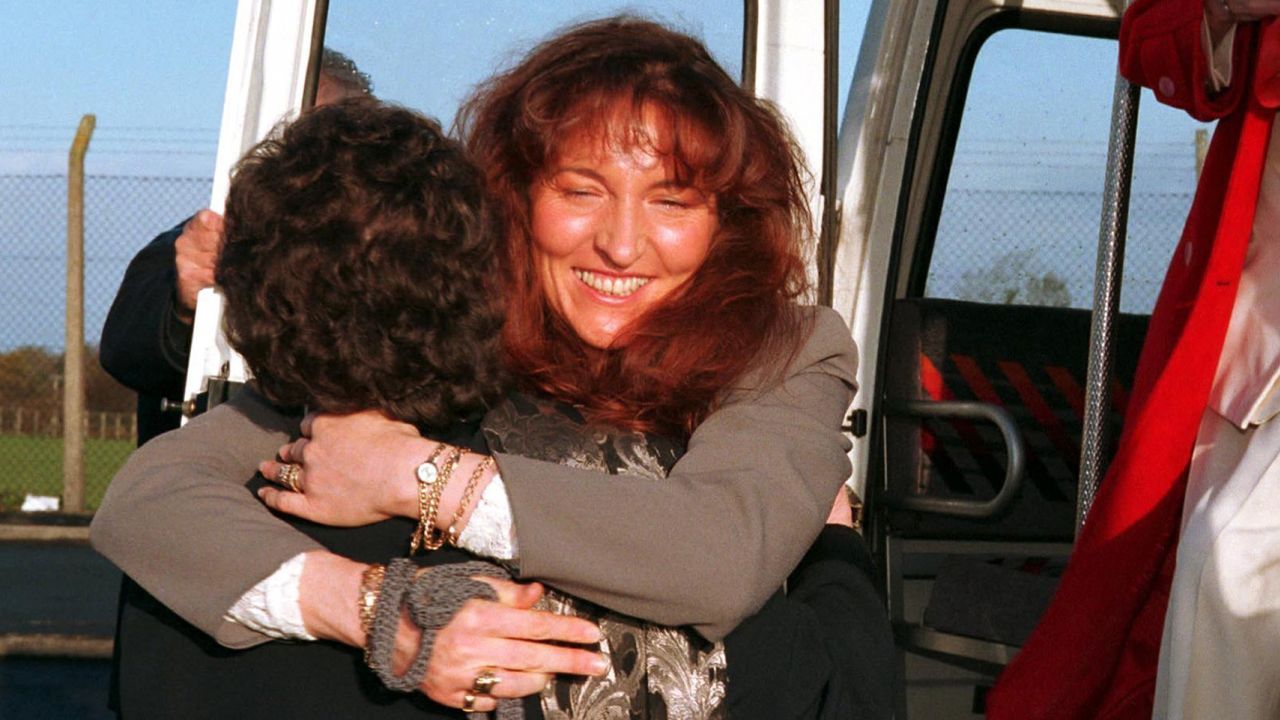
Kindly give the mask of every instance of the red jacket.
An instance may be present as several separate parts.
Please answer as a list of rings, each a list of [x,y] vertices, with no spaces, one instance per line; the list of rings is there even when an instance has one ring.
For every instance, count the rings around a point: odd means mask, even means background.
[[[1054,600],[1031,637],[988,696],[988,717],[997,720],[1150,718],[1160,640],[1174,562],[1188,467],[1200,419],[1207,403],[1247,249],[1274,111],[1257,99],[1280,97],[1280,61],[1254,52],[1260,35],[1269,50],[1280,50],[1280,23],[1261,29],[1252,25],[1237,28],[1231,87],[1216,97],[1207,94],[1208,65],[1202,47],[1203,0],[1136,0],[1123,18],[1120,40],[1120,72],[1134,82],[1153,89],[1158,99],[1203,120],[1220,119],[1187,221],[1152,316],[1116,456],[1105,477]]]

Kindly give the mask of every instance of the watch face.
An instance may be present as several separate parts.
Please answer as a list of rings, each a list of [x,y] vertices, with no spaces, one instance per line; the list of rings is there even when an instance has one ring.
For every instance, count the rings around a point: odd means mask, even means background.
[[[417,478],[420,483],[428,485],[432,484],[438,479],[439,471],[435,464],[430,461],[425,461],[417,466],[415,473]]]

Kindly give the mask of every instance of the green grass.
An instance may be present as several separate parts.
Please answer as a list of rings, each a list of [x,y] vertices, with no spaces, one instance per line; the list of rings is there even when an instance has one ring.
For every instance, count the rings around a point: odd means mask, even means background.
[[[26,494],[62,496],[62,465],[63,443],[61,438],[0,435],[0,510],[16,510]],[[85,509],[92,510],[98,506],[110,480],[134,448],[133,441],[86,439],[85,444]]]

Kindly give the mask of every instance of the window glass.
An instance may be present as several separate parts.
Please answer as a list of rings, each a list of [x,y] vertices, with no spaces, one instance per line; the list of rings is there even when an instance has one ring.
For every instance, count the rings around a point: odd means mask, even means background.
[[[872,0],[843,0],[839,7],[839,34],[838,39],[839,69],[837,89],[840,97],[840,104],[838,118],[843,119],[845,107],[848,101],[850,86],[859,56]]]
[[[334,0],[329,7],[324,44],[349,56],[372,80],[376,96],[424,111],[448,127],[460,103],[477,83],[519,60],[523,53],[556,29],[575,22],[626,12],[665,22],[699,37],[731,75],[740,78],[743,37],[744,0],[708,0],[694,4],[679,0],[648,0],[639,3],[608,0],[569,0],[553,3],[532,3],[514,0],[489,0],[463,3],[404,0],[370,3],[359,0]]]
[[[1004,30],[987,39],[976,58],[935,237],[925,295],[990,303],[1091,308],[1115,75],[1116,41],[1021,30]],[[1157,105],[1148,92],[1141,114],[1121,300],[1123,312],[1149,314],[1194,191],[1197,123],[1178,112]]]

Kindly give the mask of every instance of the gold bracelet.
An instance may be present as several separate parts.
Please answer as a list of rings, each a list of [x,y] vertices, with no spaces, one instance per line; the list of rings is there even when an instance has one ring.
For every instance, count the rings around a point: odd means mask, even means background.
[[[486,455],[477,465],[469,478],[461,499],[452,517],[446,535],[449,543],[456,546],[460,532],[457,528],[471,500],[479,480],[483,475],[486,469],[494,463],[492,455]]]
[[[431,486],[426,509],[421,524],[421,546],[429,552],[438,549],[444,544],[446,537],[436,528],[436,517],[443,492],[456,466],[464,451],[460,448],[452,448],[450,454],[446,457],[440,470],[438,480]]]
[[[368,661],[369,645],[369,639],[386,569],[385,564],[372,564],[362,572],[359,594],[359,617],[362,631],[365,637],[365,648],[366,662]]]
[[[409,554],[413,555],[418,551],[423,534],[423,530],[427,523],[430,497],[440,475],[439,470],[435,464],[436,460],[447,447],[444,443],[439,443],[427,459],[418,465],[415,471],[418,493],[418,506],[419,522],[411,536]]]

